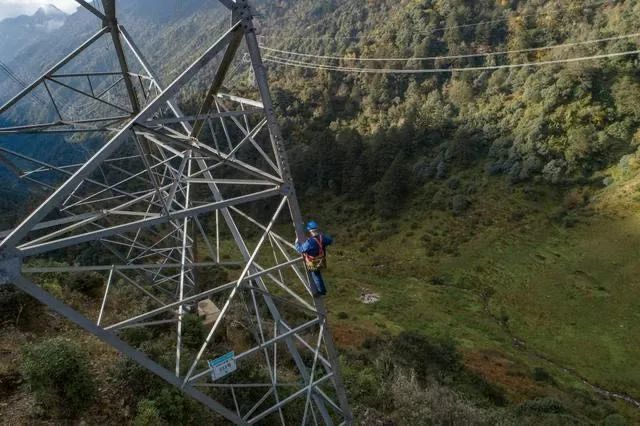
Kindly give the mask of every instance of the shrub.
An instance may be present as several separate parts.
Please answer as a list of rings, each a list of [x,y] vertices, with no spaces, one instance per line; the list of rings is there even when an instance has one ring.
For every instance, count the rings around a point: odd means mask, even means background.
[[[214,266],[209,266],[201,269],[197,271],[198,287],[201,290],[205,290],[225,283],[229,281],[229,276],[228,272],[224,269],[220,267]]]
[[[153,333],[148,328],[142,327],[131,327],[121,331],[120,336],[122,340],[135,347],[140,347],[143,343],[148,341],[153,338]]]
[[[471,204],[469,200],[465,196],[457,194],[453,196],[450,203],[450,207],[454,215],[460,215],[468,209]]]
[[[133,421],[133,426],[153,426],[165,424],[166,422],[161,418],[160,413],[154,401],[144,399],[139,402],[137,406],[137,412],[136,416]]]
[[[183,316],[182,327],[182,341],[186,348],[199,349],[206,339],[208,332],[198,315],[194,314],[186,314]]]
[[[518,414],[523,415],[531,415],[547,413],[561,414],[566,413],[566,409],[561,402],[553,398],[547,397],[542,397],[526,401],[519,405],[517,409]]]
[[[532,375],[534,379],[535,380],[539,382],[544,382],[553,383],[554,381],[553,377],[544,368],[540,367],[535,367],[533,371]]]
[[[400,364],[415,371],[418,378],[423,382],[430,377],[436,377],[458,371],[462,368],[462,359],[460,353],[456,350],[454,342],[449,339],[442,339],[428,338],[416,332],[402,332],[398,336],[394,337],[391,346],[395,356]]]
[[[146,395],[153,388],[160,385],[162,383],[160,379],[145,368],[141,366],[134,361],[127,357],[122,356],[115,365],[111,373],[120,387],[129,392],[135,397],[140,397]]]
[[[393,379],[391,386],[391,394],[395,410],[393,415],[399,424],[423,425],[430,424],[440,425],[445,424],[455,425],[459,424],[469,425],[492,424],[499,423],[499,417],[496,411],[485,410],[475,407],[456,393],[445,387],[434,383],[422,388],[413,375],[400,372]]]
[[[168,423],[173,425],[186,424],[202,424],[209,423],[205,420],[211,415],[204,406],[184,395],[176,389],[168,386],[164,386],[152,397],[153,405],[157,408],[159,416]]]
[[[49,409],[58,409],[63,414],[71,416],[76,415],[90,404],[96,395],[96,387],[90,369],[87,357],[75,343],[63,338],[54,338],[34,346],[27,352],[23,364],[23,374],[39,403]]]
[[[104,277],[101,274],[94,272],[88,273],[80,273],[72,274],[67,281],[67,287],[73,291],[76,291],[89,296],[95,296],[99,294],[99,291],[105,283]]]
[[[604,420],[603,422],[604,426],[626,426],[628,423],[624,417],[621,415],[616,413],[614,414],[608,415]]]

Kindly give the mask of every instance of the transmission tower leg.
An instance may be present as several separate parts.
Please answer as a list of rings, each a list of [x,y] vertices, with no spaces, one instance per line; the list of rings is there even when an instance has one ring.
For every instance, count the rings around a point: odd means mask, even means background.
[[[297,199],[282,134],[274,111],[265,67],[261,57],[260,51],[252,19],[251,10],[246,0],[238,0],[240,10],[239,14],[243,20],[243,28],[245,32],[245,39],[251,60],[257,84],[264,107],[264,110],[279,168],[282,172],[282,177],[288,186],[289,194],[288,198],[290,211],[294,224],[296,236],[299,241],[304,241],[306,237],[300,208]],[[338,355],[334,345],[332,335],[326,319],[326,309],[323,298],[320,296],[315,298],[315,306],[319,315],[325,318],[324,339],[329,358],[334,372],[333,378],[339,402],[347,424],[351,424],[353,419],[341,374]]]

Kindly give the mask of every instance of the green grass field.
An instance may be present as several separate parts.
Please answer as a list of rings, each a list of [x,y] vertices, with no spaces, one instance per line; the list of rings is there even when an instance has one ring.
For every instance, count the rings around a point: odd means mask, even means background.
[[[365,212],[334,213],[340,209],[338,202],[324,208],[321,218],[333,232],[337,241],[330,254],[330,265],[326,275],[330,288],[328,300],[338,344],[357,345],[367,335],[405,330],[417,330],[430,335],[450,336],[457,341],[469,366],[496,384],[501,385],[514,400],[552,394],[571,399],[569,395],[593,392],[581,379],[610,391],[623,392],[640,400],[640,370],[636,367],[640,354],[640,330],[640,214],[635,213],[640,205],[632,196],[638,182],[630,181],[596,192],[587,207],[565,208],[571,201],[557,194],[541,193],[532,198],[530,191],[514,190],[507,184],[494,181],[485,183],[469,211],[457,218],[448,212],[431,212],[427,197],[417,201],[407,214],[385,224],[344,223]],[[554,384],[536,382],[530,373],[535,367],[543,368],[553,376]],[[381,302],[371,305],[362,304],[357,300],[363,290],[380,294]],[[616,405],[628,415],[640,421],[640,411],[619,400]]]

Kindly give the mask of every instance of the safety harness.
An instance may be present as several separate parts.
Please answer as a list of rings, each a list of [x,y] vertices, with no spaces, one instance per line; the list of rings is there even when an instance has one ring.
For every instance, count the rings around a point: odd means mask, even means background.
[[[311,272],[315,272],[320,270],[326,268],[326,260],[325,251],[323,243],[323,238],[321,234],[312,238],[317,242],[319,248],[319,252],[316,256],[312,256],[306,253],[303,254],[305,262],[306,268]]]

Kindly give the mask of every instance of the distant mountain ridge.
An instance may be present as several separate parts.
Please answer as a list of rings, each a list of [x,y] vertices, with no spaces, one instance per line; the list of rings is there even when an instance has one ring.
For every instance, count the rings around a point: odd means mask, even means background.
[[[62,27],[70,16],[53,5],[49,4],[39,8],[33,15],[22,15],[0,21],[0,60],[7,62],[15,59],[21,50],[20,48],[33,43],[37,43],[40,38]]]

